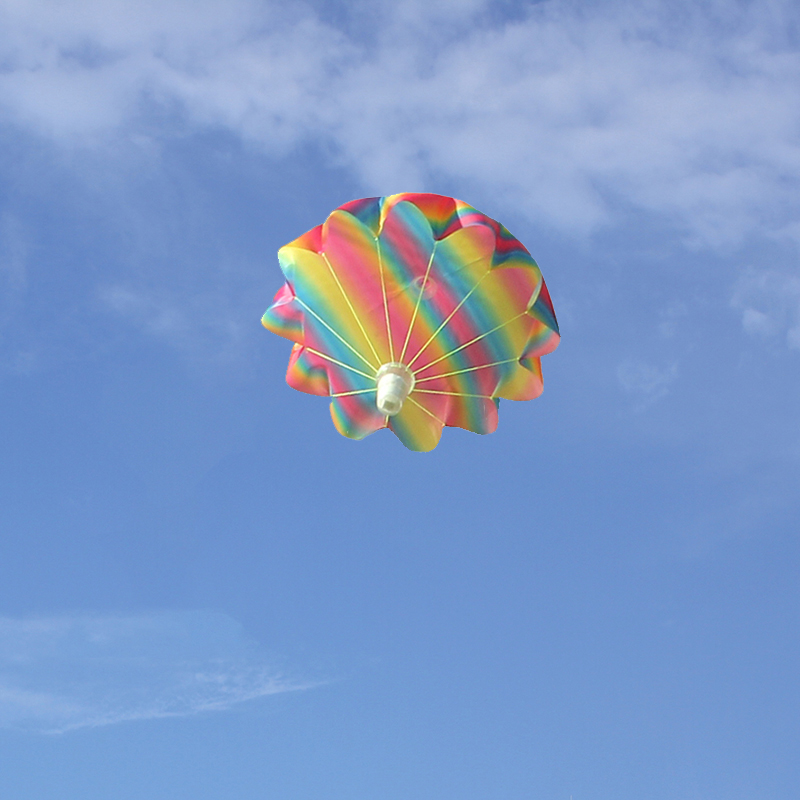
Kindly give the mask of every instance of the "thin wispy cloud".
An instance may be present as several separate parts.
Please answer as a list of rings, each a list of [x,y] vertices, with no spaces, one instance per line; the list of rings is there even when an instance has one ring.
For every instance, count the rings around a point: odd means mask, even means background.
[[[128,617],[72,616],[24,620],[0,618],[0,726],[44,733],[62,733],[76,728],[95,727],[128,721],[194,715],[202,712],[225,710],[244,702],[276,694],[309,688],[315,684],[291,679],[279,673],[235,621],[224,615],[204,612],[148,614]]]
[[[640,411],[664,397],[678,376],[678,367],[676,362],[664,367],[657,366],[641,361],[629,359],[621,363],[617,369],[617,377],[623,391],[633,399],[636,410]]]
[[[334,162],[349,166],[371,192],[432,188],[440,178],[479,188],[483,194],[564,231],[584,233],[614,222],[626,208],[659,215],[700,245],[728,246],[753,233],[795,237],[799,229],[794,186],[800,175],[800,51],[790,32],[799,19],[796,4],[702,4],[658,2],[591,6],[568,2],[546,2],[523,7],[511,18],[495,3],[426,4],[410,0],[389,5],[355,4],[350,23],[333,24],[309,7],[294,5],[289,12],[272,3],[173,0],[163,3],[6,1],[0,8],[0,109],[6,120],[64,144],[75,145],[110,136],[165,136],[178,126],[221,127],[276,153],[310,140],[324,146]]]
[[[216,370],[226,364],[234,364],[241,359],[249,314],[249,308],[236,308],[230,298],[222,292],[207,291],[203,293],[187,294],[171,293],[163,289],[149,290],[128,285],[102,286],[98,292],[98,299],[102,308],[118,319],[123,326],[130,326],[159,341],[165,343],[193,361],[200,360],[206,367],[210,362]]]
[[[800,275],[772,269],[758,270],[751,269],[741,275],[735,286],[731,305],[741,313],[742,326],[746,333],[758,339],[778,341],[784,341],[790,348],[800,350]]]

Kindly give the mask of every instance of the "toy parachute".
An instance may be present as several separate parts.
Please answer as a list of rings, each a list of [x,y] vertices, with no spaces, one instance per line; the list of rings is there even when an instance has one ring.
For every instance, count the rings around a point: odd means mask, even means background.
[[[491,433],[497,428],[499,399],[528,400],[537,397],[543,389],[540,358],[558,347],[559,333],[553,307],[539,268],[524,246],[501,225],[459,200],[438,195],[409,193],[351,201],[332,212],[325,222],[279,250],[278,257],[286,282],[261,320],[266,328],[294,342],[286,378],[289,385],[303,392],[329,397],[334,426],[343,435],[356,440],[388,426],[410,450],[429,451],[437,446],[444,426],[460,427],[478,433]]]

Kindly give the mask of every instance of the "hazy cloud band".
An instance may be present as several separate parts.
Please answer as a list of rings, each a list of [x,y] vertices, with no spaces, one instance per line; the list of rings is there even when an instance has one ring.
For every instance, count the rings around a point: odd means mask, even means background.
[[[795,36],[799,13],[794,3],[623,3],[590,8],[578,3],[550,2],[523,6],[512,17],[490,2],[426,4],[410,0],[387,7],[367,2],[351,6],[351,17],[334,24],[307,6],[284,12],[275,4],[229,0],[106,3],[99,0],[5,2],[0,7],[0,111],[7,121],[68,145],[83,145],[111,136],[144,137],[169,135],[172,126],[223,127],[278,154],[305,140],[321,143],[335,161],[351,166],[369,192],[384,193],[436,186],[438,177],[480,187],[538,220],[569,232],[585,232],[613,221],[622,208],[658,213],[703,244],[728,245],[753,232],[799,237],[800,225],[795,199],[800,172],[800,56]]]
[[[176,612],[125,617],[103,616],[73,616],[20,620],[0,618],[0,726],[55,733],[83,727],[93,727],[131,720],[191,715],[205,711],[223,710],[243,702],[274,694],[308,688],[311,684],[292,680],[277,672],[254,643],[246,638],[237,622],[224,615],[206,612]]]

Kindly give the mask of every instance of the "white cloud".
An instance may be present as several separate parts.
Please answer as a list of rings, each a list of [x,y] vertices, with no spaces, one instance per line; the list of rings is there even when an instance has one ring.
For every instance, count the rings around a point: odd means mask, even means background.
[[[122,617],[80,616],[19,620],[0,617],[0,726],[55,734],[76,728],[101,726],[131,720],[193,715],[204,711],[223,710],[246,701],[278,693],[308,688],[312,685],[291,680],[277,673],[234,621],[224,615],[202,612],[184,612]]]
[[[615,208],[628,207],[664,216],[701,244],[729,245],[754,232],[796,236],[798,217],[795,195],[800,172],[800,54],[790,34],[798,16],[797,6],[785,0],[764,4],[621,3],[592,6],[564,1],[529,5],[514,19],[505,19],[491,2],[433,4],[407,0],[392,4],[358,3],[348,24],[337,27],[306,7],[231,0],[144,2],[6,0],[0,4],[0,103],[6,119],[72,145],[114,133],[129,136],[148,124],[167,136],[166,118],[200,126],[222,126],[277,153],[303,141],[321,142],[338,162],[352,167],[370,193],[439,187],[441,179],[478,190],[501,207],[519,206],[528,216],[574,234],[617,220]],[[145,112],[162,109],[157,123]]]
[[[765,340],[783,339],[789,347],[800,350],[800,276],[792,272],[773,270],[751,270],[740,276],[735,286],[732,299],[732,307],[741,311],[743,329],[749,334]]]
[[[126,323],[163,342],[186,355],[193,356],[204,364],[213,363],[215,371],[224,363],[234,361],[239,353],[246,335],[247,324],[253,312],[249,309],[237,308],[231,298],[223,292],[186,293],[134,288],[129,285],[108,285],[101,288],[98,293],[101,305]]]
[[[98,0],[7,2],[0,3],[0,51],[4,69],[0,69],[0,108],[4,108],[8,118],[72,146],[123,126],[136,126],[147,102],[167,108],[180,104],[194,121],[204,124],[226,124],[243,134],[259,138],[267,145],[296,140],[307,123],[302,107],[325,72],[327,58],[336,55],[336,34],[311,16],[282,13],[278,4],[264,4],[239,0],[167,0],[163,2],[106,2]]]
[[[152,335],[164,337],[181,342],[191,334],[191,327],[186,315],[180,308],[170,303],[123,286],[112,286],[101,290],[100,295],[102,302],[115,312],[131,320]]]
[[[660,321],[658,325],[658,330],[661,336],[666,339],[673,338],[685,323],[685,319],[688,314],[688,310],[687,305],[683,302],[677,302],[662,310],[660,314]]]
[[[677,363],[661,368],[641,361],[631,360],[626,360],[618,366],[617,375],[620,385],[625,392],[635,399],[637,410],[641,410],[665,396],[678,375]]]

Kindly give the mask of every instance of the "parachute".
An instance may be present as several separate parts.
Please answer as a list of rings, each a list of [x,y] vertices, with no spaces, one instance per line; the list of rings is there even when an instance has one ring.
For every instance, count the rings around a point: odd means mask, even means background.
[[[390,428],[407,448],[418,452],[435,449],[446,425],[485,434],[497,429],[499,399],[530,400],[542,393],[541,357],[558,347],[559,331],[551,299],[536,263],[526,249],[507,229],[462,201],[440,195],[405,193],[385,197],[354,200],[334,210],[325,222],[280,249],[277,256],[286,281],[262,319],[264,327],[294,343],[285,380],[298,391],[329,397],[334,426],[344,436],[358,440],[382,428]]]

